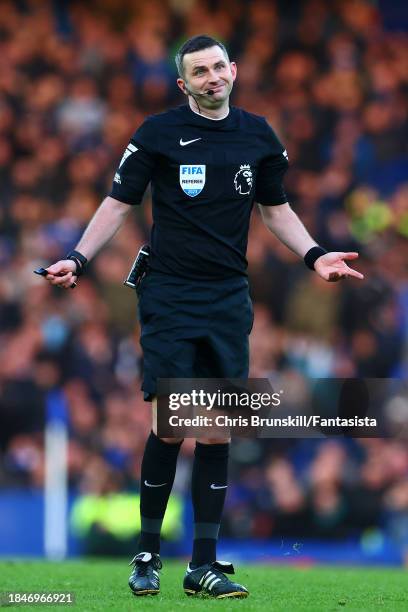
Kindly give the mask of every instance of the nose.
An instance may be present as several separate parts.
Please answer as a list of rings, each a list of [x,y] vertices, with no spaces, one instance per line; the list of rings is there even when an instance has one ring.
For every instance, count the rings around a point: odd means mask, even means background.
[[[209,73],[209,81],[214,84],[218,83],[218,76],[216,71],[214,70],[210,70]]]

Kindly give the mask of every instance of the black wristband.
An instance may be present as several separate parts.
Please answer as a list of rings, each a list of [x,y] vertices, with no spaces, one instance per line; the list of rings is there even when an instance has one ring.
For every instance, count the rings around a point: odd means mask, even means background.
[[[304,257],[304,261],[306,265],[309,269],[314,271],[314,265],[317,259],[328,252],[323,248],[319,246],[314,246],[306,253]]]
[[[66,259],[69,259],[74,261],[76,265],[76,276],[79,276],[83,274],[88,261],[86,257],[79,252],[75,250],[72,250],[67,254]]]

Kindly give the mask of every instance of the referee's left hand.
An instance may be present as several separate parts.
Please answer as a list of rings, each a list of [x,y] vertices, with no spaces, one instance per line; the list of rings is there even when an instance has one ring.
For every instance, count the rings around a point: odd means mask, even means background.
[[[358,279],[364,279],[364,275],[357,271],[351,268],[346,264],[345,260],[350,260],[357,259],[359,255],[357,252],[350,252],[346,253],[342,252],[329,252],[317,259],[314,265],[315,270],[320,277],[329,282],[335,282],[348,277],[354,277]]]

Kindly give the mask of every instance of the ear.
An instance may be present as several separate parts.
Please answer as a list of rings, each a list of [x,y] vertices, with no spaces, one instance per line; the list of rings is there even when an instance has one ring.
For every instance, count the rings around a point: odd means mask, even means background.
[[[235,62],[230,62],[230,67],[232,76],[232,80],[235,81],[237,74],[237,66]]]
[[[187,89],[186,90],[186,85],[184,80],[180,78],[177,79],[177,84],[180,89],[185,95],[189,95]]]

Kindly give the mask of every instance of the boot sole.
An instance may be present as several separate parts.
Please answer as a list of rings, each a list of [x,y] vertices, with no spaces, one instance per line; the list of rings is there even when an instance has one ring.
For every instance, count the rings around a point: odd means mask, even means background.
[[[133,595],[136,596],[156,595],[161,591],[157,590],[142,590],[140,591],[132,591]]]
[[[195,591],[191,589],[184,589],[185,594],[188,596],[195,596],[204,595],[212,597],[213,599],[236,598],[246,598],[249,594],[250,593],[242,592],[234,592],[223,594],[216,596],[211,595],[210,593],[202,590],[200,591]]]

